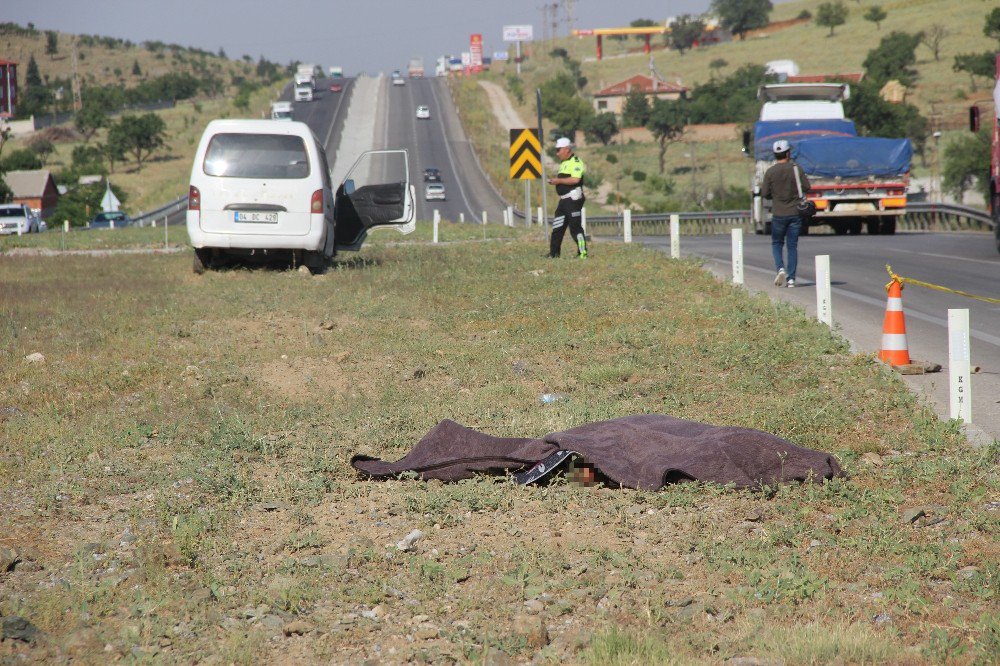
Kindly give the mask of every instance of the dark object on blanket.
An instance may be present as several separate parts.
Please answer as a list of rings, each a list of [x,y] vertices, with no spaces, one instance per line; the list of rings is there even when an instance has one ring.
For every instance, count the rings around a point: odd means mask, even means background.
[[[792,481],[818,481],[846,475],[831,454],[799,447],[775,435],[748,428],[710,425],[663,415],[637,415],[582,425],[568,430],[549,434],[542,439],[492,437],[448,420],[441,421],[421,439],[409,454],[393,464],[357,454],[350,463],[362,473],[376,479],[391,478],[405,471],[416,471],[422,478],[455,481],[471,477],[478,473],[513,473],[530,471],[538,462],[559,451],[575,451],[612,482],[626,487],[653,490],[674,482],[697,481],[731,484],[743,488]]]

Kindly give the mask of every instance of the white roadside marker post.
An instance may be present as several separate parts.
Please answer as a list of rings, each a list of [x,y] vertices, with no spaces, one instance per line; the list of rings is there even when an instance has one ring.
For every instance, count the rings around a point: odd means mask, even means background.
[[[671,254],[671,258],[676,259],[680,259],[680,251],[679,214],[670,214],[670,232]]]
[[[584,236],[587,237],[587,217],[586,208],[584,207],[581,211],[581,224]]]
[[[731,230],[732,240],[732,267],[733,275],[732,280],[735,285],[744,285],[744,279],[743,237],[743,228],[735,228]]]
[[[487,211],[483,209],[482,214],[482,224],[485,226],[487,223]]]
[[[818,320],[832,328],[832,297],[830,267],[830,259],[829,255],[816,255],[815,260],[816,288],[817,306],[817,316]]]
[[[435,209],[433,213],[433,238],[432,243],[437,244],[438,243],[439,233],[440,214],[438,209]]]
[[[969,331],[969,309],[948,309],[950,392],[950,418],[959,419],[968,425],[972,422],[971,361]]]
[[[506,210],[507,218],[508,222],[508,226],[514,227],[513,206],[508,206]]]
[[[459,222],[463,224],[464,224],[465,220],[464,216],[464,212],[460,212],[460,217]]]
[[[545,227],[544,226],[543,210],[542,206],[538,206],[536,212],[536,218],[538,222],[539,226]]]
[[[631,209],[625,209],[623,213],[623,239],[625,243],[632,243],[632,238],[631,213]]]

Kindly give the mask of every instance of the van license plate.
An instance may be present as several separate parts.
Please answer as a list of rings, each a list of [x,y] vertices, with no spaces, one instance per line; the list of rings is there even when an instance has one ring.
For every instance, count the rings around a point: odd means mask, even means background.
[[[251,212],[235,211],[235,222],[240,223],[259,223],[276,224],[278,221],[278,212]]]

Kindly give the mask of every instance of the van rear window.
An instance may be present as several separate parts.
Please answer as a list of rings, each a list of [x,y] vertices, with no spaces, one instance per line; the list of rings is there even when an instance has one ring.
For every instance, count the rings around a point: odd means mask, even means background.
[[[287,179],[301,179],[310,176],[310,165],[304,142],[301,137],[284,135],[232,133],[222,133],[212,136],[204,161],[204,171],[206,175],[221,177]]]
[[[0,217],[23,217],[25,216],[23,208],[17,207],[6,207],[4,208],[0,208]]]

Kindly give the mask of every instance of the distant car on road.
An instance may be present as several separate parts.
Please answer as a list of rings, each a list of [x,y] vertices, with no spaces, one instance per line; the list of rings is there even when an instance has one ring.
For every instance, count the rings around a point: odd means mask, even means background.
[[[438,200],[445,201],[446,199],[445,188],[443,184],[439,183],[428,183],[425,187],[425,200],[429,201],[432,200]]]
[[[421,119],[430,119],[430,112],[428,107],[422,105],[417,107],[416,112],[416,118]]]
[[[89,229],[101,229],[118,228],[131,225],[131,220],[128,215],[120,211],[115,211],[111,212],[100,212],[89,222]]]
[[[329,87],[329,91],[337,93],[342,92],[343,86],[339,83],[332,83]]]
[[[27,205],[21,204],[2,204],[0,207],[0,235],[5,235],[21,233],[22,234],[30,233],[39,231],[39,223],[38,219]]]
[[[441,174],[439,168],[429,167],[424,170],[423,178],[424,182],[441,182],[442,180]]]
[[[404,78],[398,76],[394,76],[392,80],[392,84],[395,86],[404,86],[405,84],[405,79],[402,79]]]

